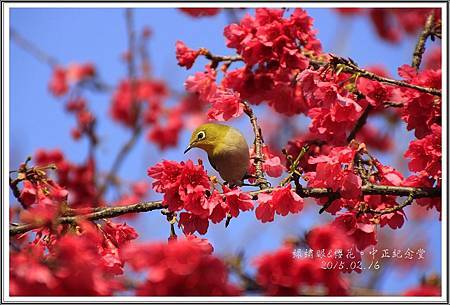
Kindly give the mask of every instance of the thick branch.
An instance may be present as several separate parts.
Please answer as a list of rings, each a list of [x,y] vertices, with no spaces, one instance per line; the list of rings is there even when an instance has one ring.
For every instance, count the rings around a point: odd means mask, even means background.
[[[425,51],[425,45],[427,40],[429,36],[433,34],[434,24],[434,12],[432,12],[427,18],[425,25],[423,30],[419,36],[418,41],[414,50],[412,62],[412,67],[414,67],[418,71],[422,60],[422,57]]]
[[[256,167],[255,174],[257,178],[256,182],[260,187],[261,189],[265,189],[270,186],[268,182],[264,176],[263,168],[264,158],[262,150],[264,141],[263,140],[261,129],[257,123],[257,119],[255,115],[247,101],[243,101],[244,111],[250,119],[251,124],[255,135],[254,145],[255,151],[255,159],[254,157],[255,165],[255,169]]]
[[[90,220],[90,221],[108,218],[112,218],[120,216],[125,214],[145,212],[154,210],[163,209],[162,201],[155,201],[153,202],[146,202],[123,206],[103,208],[95,212],[77,216],[71,216],[61,217],[56,220],[56,224],[60,224],[75,223],[81,220]],[[15,235],[27,232],[27,231],[38,228],[42,226],[41,224],[23,224],[25,225],[11,226],[10,229],[10,235]]]
[[[408,196],[412,193],[414,198],[435,197],[441,197],[441,188],[426,188],[398,186],[374,185],[369,184],[362,186],[362,195],[383,195],[404,196]],[[317,198],[322,197],[328,197],[332,195],[339,195],[339,193],[326,188],[304,188],[298,193],[302,197],[313,197]]]
[[[112,218],[126,214],[145,212],[164,208],[162,201],[154,201],[115,207],[96,208],[93,212],[76,216],[67,216],[57,219],[55,223],[74,223],[80,220],[97,220],[107,218]],[[364,195],[381,195],[408,196],[414,199],[428,197],[441,197],[441,188],[421,188],[394,186],[376,185],[366,185],[361,188]],[[302,197],[312,197],[317,198],[324,197],[339,198],[339,192],[334,192],[330,189],[324,188],[302,188],[296,192]],[[43,224],[23,224],[15,226],[10,226],[10,235],[17,235],[43,226]],[[267,188],[256,191],[249,192],[250,195],[255,196],[261,193],[268,193],[272,192],[274,188]],[[71,214],[78,214],[74,210],[70,210]]]

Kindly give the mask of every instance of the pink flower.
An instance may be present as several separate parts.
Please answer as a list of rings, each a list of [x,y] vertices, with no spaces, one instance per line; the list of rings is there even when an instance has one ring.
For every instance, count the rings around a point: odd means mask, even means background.
[[[158,145],[160,150],[164,150],[170,147],[177,146],[178,142],[179,135],[183,127],[181,112],[178,108],[170,110],[167,118],[164,126],[157,122],[151,128],[148,133],[147,138],[153,142]]]
[[[301,211],[303,207],[303,200],[295,191],[291,189],[291,185],[290,184],[285,187],[275,189],[272,193],[272,200],[276,213],[280,215],[285,216],[289,213],[295,214]]]
[[[419,140],[412,141],[409,146],[405,154],[405,157],[411,159],[410,163],[408,165],[410,170],[416,172],[424,171],[426,172],[435,179],[439,179],[441,176],[441,162],[442,158],[441,143],[441,126],[434,124],[431,127],[431,131],[432,133],[423,138]]]
[[[28,207],[35,203],[37,198],[37,192],[36,188],[33,184],[33,183],[27,180],[26,179],[23,183],[23,187],[20,193],[20,198],[21,202],[26,206],[24,207]]]
[[[219,8],[179,8],[181,11],[190,16],[195,18],[202,17],[214,16],[218,14],[219,13],[221,9]]]
[[[264,157],[263,170],[268,176],[273,177],[280,177],[284,170],[285,170],[285,166],[281,163],[281,161],[280,157],[272,153],[268,146],[263,146],[262,151]],[[251,162],[248,170],[249,174],[254,174],[255,172],[255,163]],[[250,156],[251,158],[256,156],[255,153],[253,146],[250,150]]]
[[[186,69],[190,69],[195,62],[195,61],[199,54],[199,52],[194,50],[187,47],[185,43],[179,40],[176,43],[176,57],[178,61],[178,64],[183,67],[186,67]]]
[[[239,117],[243,112],[243,105],[240,98],[239,93],[232,91],[225,91],[220,89],[216,91],[214,96],[209,100],[212,105],[208,112],[208,116],[210,120],[226,121],[232,118]]]
[[[351,212],[346,212],[337,217],[333,222],[333,225],[343,230],[349,237],[353,239],[358,249],[362,251],[369,246],[377,244],[375,226],[374,224],[368,223],[357,222],[355,218],[355,214]]]
[[[252,210],[253,208],[252,196],[250,194],[242,192],[238,188],[230,189],[224,186],[224,190],[225,201],[229,208],[229,212],[232,217],[236,217],[239,215],[239,211],[243,211]]]
[[[182,212],[179,216],[178,226],[182,228],[183,232],[186,234],[192,234],[196,232],[196,231],[200,234],[206,234],[209,225],[208,218],[203,218],[191,213]]]
[[[204,72],[198,72],[193,75],[195,76],[190,76],[186,79],[185,83],[185,87],[188,92],[197,94],[202,101],[208,101],[215,95],[217,86],[215,82],[216,78],[216,74],[215,70],[211,69],[208,66]]]
[[[286,187],[282,187],[274,189],[270,195],[265,193],[259,194],[258,199],[259,204],[256,210],[256,218],[263,222],[270,222],[274,220],[274,216],[275,212],[280,215],[285,216],[290,213],[294,214],[300,212],[303,207],[303,199],[291,189],[291,185],[287,185]]]
[[[345,198],[350,199],[357,198],[362,194],[361,189],[362,185],[362,181],[360,177],[352,172],[349,172],[348,174],[343,177],[342,182],[340,193],[344,199]]]
[[[50,91],[54,96],[58,97],[62,96],[66,94],[68,90],[68,85],[66,75],[66,71],[64,68],[60,67],[56,67],[55,69],[54,67],[52,78],[48,86]]]
[[[69,82],[74,83],[80,82],[90,78],[94,76],[96,72],[94,65],[91,63],[87,63],[81,64],[77,63],[73,63],[67,66],[67,78]]]
[[[274,219],[275,210],[272,203],[272,195],[270,194],[262,193],[258,195],[258,202],[259,204],[255,211],[256,218],[262,222],[264,223],[273,221]]]
[[[124,252],[125,260],[131,264],[135,270],[146,271],[147,275],[145,279],[137,283],[137,287],[136,294],[140,296],[150,295],[157,296],[218,296],[239,295],[240,291],[237,287],[229,282],[227,269],[224,263],[218,258],[212,254],[212,247],[207,241],[191,236],[186,238],[175,240],[168,243],[157,243],[139,244],[127,247]]]

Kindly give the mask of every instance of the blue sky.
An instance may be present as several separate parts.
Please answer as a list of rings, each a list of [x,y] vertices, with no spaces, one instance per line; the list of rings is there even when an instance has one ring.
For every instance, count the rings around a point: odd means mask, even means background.
[[[114,85],[126,76],[127,70],[121,56],[127,47],[124,9],[16,9],[11,10],[11,26],[22,35],[56,58],[63,65],[73,62],[94,62],[101,77],[106,83]],[[63,110],[63,102],[52,97],[46,88],[51,75],[51,69],[12,42],[10,48],[10,147],[11,158],[10,165],[13,169],[38,148],[62,148],[67,157],[74,162],[84,162],[87,150],[87,141],[76,142],[70,136],[70,130],[75,124],[74,118]],[[167,81],[173,90],[182,91],[184,81],[188,75],[200,70],[206,62],[201,60],[189,71],[179,67],[175,59],[175,42],[180,39],[193,48],[205,47],[217,54],[231,54],[232,50],[226,49],[222,31],[229,21],[228,15],[223,13],[211,18],[194,19],[175,9],[149,9],[134,10],[135,26],[137,30],[149,25],[153,33],[148,45],[153,75]],[[350,57],[362,66],[383,63],[395,77],[397,67],[411,61],[415,38],[408,38],[396,45],[388,44],[377,37],[371,24],[361,17],[346,19],[327,9],[306,9],[314,19],[324,51]],[[218,254],[234,253],[243,250],[249,258],[266,251],[276,249],[287,235],[300,235],[314,226],[325,222],[332,218],[317,213],[318,209],[315,204],[311,204],[299,215],[276,218],[275,222],[263,225],[256,220],[253,213],[244,213],[225,230],[223,224],[211,225],[206,237],[211,240]],[[124,163],[119,174],[127,180],[146,179],[146,169],[163,158],[175,160],[196,159],[201,156],[206,162],[205,155],[198,151],[186,156],[181,152],[187,143],[190,131],[184,131],[180,137],[179,147],[162,152],[155,146],[141,138]],[[111,121],[108,114],[111,97],[106,94],[87,93],[87,98],[99,121],[98,128],[101,142],[97,155],[99,167],[105,170],[110,167],[116,151],[127,140],[129,131]],[[429,241],[428,254],[432,256],[430,271],[440,272],[440,223],[436,221],[438,216],[433,210],[430,221],[418,224],[410,220],[402,230],[415,233],[409,236],[424,235]],[[158,213],[147,213],[131,223],[137,228],[142,240],[165,240],[168,234],[168,226],[164,218]],[[394,272],[387,273],[379,288],[386,293],[396,293],[418,283],[422,270],[410,270],[407,275]],[[404,151],[412,135],[398,128],[394,129],[381,121],[373,120],[381,129],[392,133],[400,151]],[[249,124],[244,120],[236,120],[229,123],[240,128],[250,141],[252,136]],[[405,159],[379,154],[379,159],[388,164],[405,166]],[[386,233],[394,235],[398,232],[385,229]]]

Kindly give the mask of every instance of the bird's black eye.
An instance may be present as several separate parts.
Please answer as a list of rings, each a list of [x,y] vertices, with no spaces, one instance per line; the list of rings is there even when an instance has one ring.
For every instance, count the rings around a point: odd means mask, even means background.
[[[200,131],[197,136],[198,141],[199,140],[203,140],[205,137],[205,132],[204,131]]]

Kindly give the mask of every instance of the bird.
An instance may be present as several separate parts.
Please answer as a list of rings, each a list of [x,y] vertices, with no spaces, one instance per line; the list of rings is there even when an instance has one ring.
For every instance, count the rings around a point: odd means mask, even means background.
[[[248,176],[247,171],[250,159],[249,151],[249,147],[246,140],[239,130],[230,126],[216,123],[205,123],[196,128],[192,134],[188,146],[184,152],[185,154],[193,148],[199,148],[203,150],[207,153],[210,164],[220,175],[225,182],[232,186],[239,186],[243,185],[243,180]]]

